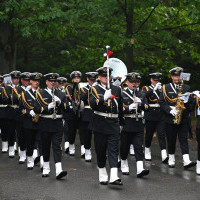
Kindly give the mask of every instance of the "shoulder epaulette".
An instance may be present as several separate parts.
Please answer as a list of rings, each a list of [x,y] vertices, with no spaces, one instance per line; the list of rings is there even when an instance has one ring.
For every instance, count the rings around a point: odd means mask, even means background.
[[[88,99],[89,99],[89,96],[90,94],[95,97],[97,106],[99,102],[99,98],[100,98],[95,87],[92,87],[89,89],[89,92],[88,92]],[[89,105],[90,105],[90,104]],[[91,106],[90,107],[91,107]]]
[[[168,101],[169,102],[173,103],[177,101],[177,98],[171,99],[167,96],[165,85],[163,85],[163,93],[164,99]]]
[[[70,101],[72,100],[70,93],[69,95],[69,91],[68,88],[72,85],[67,85],[65,89],[66,94],[67,94]]]
[[[30,106],[28,102],[26,101],[25,96],[23,91],[21,95],[22,99],[22,102],[25,108],[30,109],[31,110],[35,108],[31,106]]]
[[[142,88],[142,92],[143,91],[145,87],[146,91],[150,91],[149,90],[148,86],[143,86]]]
[[[50,105],[46,102],[45,102],[41,95],[39,91],[36,93],[36,99],[37,101],[42,107]]]
[[[7,93],[5,89],[6,88],[3,88],[3,92],[7,99],[9,98]]]
[[[19,100],[21,96],[18,92],[16,88],[13,88],[13,90],[17,96],[18,97],[18,101]]]

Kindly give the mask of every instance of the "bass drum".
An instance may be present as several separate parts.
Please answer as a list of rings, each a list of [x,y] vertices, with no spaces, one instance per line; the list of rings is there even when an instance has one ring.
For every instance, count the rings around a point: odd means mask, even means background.
[[[126,76],[127,74],[127,68],[126,66],[120,59],[116,58],[110,58],[109,60],[109,64],[107,59],[106,61],[105,61],[103,66],[106,67],[108,65],[113,69],[112,74],[113,78],[117,77],[121,77],[122,78],[121,81],[122,83],[126,78],[125,74]]]

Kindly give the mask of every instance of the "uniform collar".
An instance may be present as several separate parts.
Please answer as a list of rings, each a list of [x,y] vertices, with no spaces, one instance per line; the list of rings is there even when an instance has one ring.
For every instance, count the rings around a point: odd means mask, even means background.
[[[106,89],[106,85],[105,85],[101,83],[101,86]]]
[[[46,88],[49,93],[52,93],[52,89],[51,89],[47,87],[48,88]]]
[[[36,90],[35,90],[32,88],[31,88],[33,93],[36,92],[38,91]]]

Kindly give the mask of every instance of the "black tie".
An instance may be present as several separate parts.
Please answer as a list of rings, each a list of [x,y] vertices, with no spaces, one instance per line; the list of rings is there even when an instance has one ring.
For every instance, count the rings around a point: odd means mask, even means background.
[[[178,93],[179,89],[179,86],[177,84],[176,86],[176,90]]]

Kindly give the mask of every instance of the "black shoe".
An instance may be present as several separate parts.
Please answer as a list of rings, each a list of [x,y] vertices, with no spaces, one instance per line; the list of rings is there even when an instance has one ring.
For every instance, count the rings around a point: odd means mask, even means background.
[[[170,169],[171,168],[175,168],[175,165],[168,165]]]
[[[26,162],[24,161],[19,161],[19,164],[24,164]]]
[[[33,170],[33,167],[27,167],[28,170]]]
[[[67,171],[62,171],[57,177],[56,175],[56,179],[60,179],[67,175]]]
[[[9,158],[14,158],[16,156],[9,156]]]
[[[91,159],[87,160],[84,161],[86,162],[91,162]]]
[[[166,159],[161,162],[164,164],[168,164],[168,162],[169,158],[167,156]]]
[[[66,148],[65,151],[66,154],[70,153],[69,152],[69,148]]]
[[[80,156],[82,157],[80,158],[85,158],[85,154],[84,154]]]
[[[108,185],[108,181],[101,181],[100,184],[103,185]]]
[[[188,169],[192,167],[196,166],[197,163],[196,162],[192,162],[187,165],[183,167],[185,168],[183,169]]]
[[[121,179],[118,179],[113,182],[109,182],[109,184],[114,185],[119,185],[120,186],[124,184],[121,182]]]
[[[9,151],[2,151],[3,154],[7,153]]]
[[[145,161],[152,161],[152,159],[145,159]]]
[[[129,175],[129,172],[122,172],[123,175]]]
[[[40,156],[37,156],[34,161],[34,165],[37,165],[40,160]]]
[[[121,167],[121,161],[118,161],[118,165],[117,166],[119,170]]]
[[[44,178],[49,177],[49,174],[42,174],[43,179]]]
[[[69,154],[69,156],[75,156],[75,154]]]
[[[40,168],[41,172],[43,171],[43,167]]]
[[[149,170],[148,169],[144,169],[141,173],[137,174],[138,179],[139,178],[143,178],[141,177],[146,176],[149,174]]]

